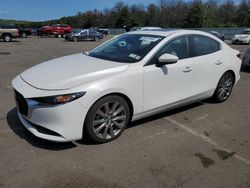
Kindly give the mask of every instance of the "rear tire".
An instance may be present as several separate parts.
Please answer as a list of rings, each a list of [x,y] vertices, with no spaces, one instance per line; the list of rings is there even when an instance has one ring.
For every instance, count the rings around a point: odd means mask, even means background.
[[[27,34],[26,33],[22,33],[21,36],[23,38],[27,38]]]
[[[4,34],[3,36],[3,40],[6,42],[11,42],[12,40],[12,36],[9,34]]]
[[[76,42],[78,41],[78,38],[77,37],[73,37],[73,41]]]
[[[127,102],[122,97],[115,95],[110,95],[99,100],[92,106],[87,114],[85,121],[84,127],[84,131],[85,135],[89,137],[90,139],[96,143],[105,143],[113,140],[119,137],[125,129],[130,119],[130,110]]]
[[[216,102],[221,103],[227,100],[229,97],[232,91],[234,85],[235,79],[233,73],[228,71],[229,72],[225,72],[220,79],[216,89],[214,93],[213,98],[215,101]]]

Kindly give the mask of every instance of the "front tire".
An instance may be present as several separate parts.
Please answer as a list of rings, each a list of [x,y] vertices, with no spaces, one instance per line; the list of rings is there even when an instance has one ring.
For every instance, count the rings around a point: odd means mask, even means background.
[[[228,71],[229,72],[224,73],[219,81],[219,82],[215,91],[213,97],[215,101],[216,102],[220,103],[226,101],[229,97],[232,91],[234,85],[235,79],[233,73]]]
[[[78,38],[77,37],[73,37],[73,41],[76,42],[78,41]]]
[[[99,37],[94,37],[94,39],[97,43],[98,42],[100,41]]]
[[[84,131],[86,131],[88,137],[93,141],[97,143],[105,143],[113,140],[119,137],[125,129],[129,121],[130,117],[130,112],[128,104],[122,97],[116,95],[112,95],[103,98],[96,102],[90,109],[87,115],[85,120]]]
[[[4,34],[3,39],[5,42],[11,42],[12,40],[12,36],[9,34]]]

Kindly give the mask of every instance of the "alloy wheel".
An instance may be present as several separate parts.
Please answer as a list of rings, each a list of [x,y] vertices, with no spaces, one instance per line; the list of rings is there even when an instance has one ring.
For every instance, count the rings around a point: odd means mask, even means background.
[[[218,93],[217,95],[220,101],[224,101],[228,98],[231,93],[234,83],[234,79],[233,76],[230,72],[226,72],[228,73],[225,73],[221,79],[220,84],[219,82]]]
[[[100,107],[96,112],[92,123],[92,128],[95,135],[100,138],[105,140],[114,138],[117,135],[123,130],[124,126],[126,126],[126,121],[128,117],[128,115],[124,106],[119,102],[115,101],[113,102],[107,102]]]
[[[11,37],[9,36],[5,36],[4,40],[7,42],[10,42],[11,41]]]

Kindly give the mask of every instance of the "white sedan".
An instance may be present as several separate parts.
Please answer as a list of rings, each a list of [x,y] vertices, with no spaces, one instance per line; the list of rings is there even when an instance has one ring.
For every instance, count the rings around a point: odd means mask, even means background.
[[[19,118],[24,126],[35,135],[44,139],[61,142],[83,139],[87,136],[96,142],[101,143],[110,141],[120,136],[130,121],[137,120],[150,115],[212,97],[218,102],[223,102],[228,99],[235,84],[240,78],[241,61],[239,57],[239,52],[231,48],[219,39],[210,34],[198,31],[180,30],[165,30],[160,31],[140,31],[130,32],[116,37],[99,46],[90,52],[76,54],[55,59],[35,66],[18,75],[12,82],[15,92]]]

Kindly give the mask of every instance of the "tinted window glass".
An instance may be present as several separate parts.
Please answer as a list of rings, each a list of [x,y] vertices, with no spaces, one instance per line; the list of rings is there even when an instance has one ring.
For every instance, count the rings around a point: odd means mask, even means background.
[[[108,42],[103,45],[102,45],[90,52],[89,56],[112,61],[130,63],[134,63],[139,61],[145,57],[151,49],[155,47],[163,38],[162,36],[153,35],[141,34],[124,34],[120,36],[115,38]]]
[[[192,51],[192,53],[191,53],[193,57],[195,56],[199,56],[208,54],[213,53],[220,50],[220,43],[210,38],[204,36],[198,35],[194,35],[190,37],[190,48]]]
[[[166,53],[175,55],[176,56],[180,59],[184,59],[189,57],[188,46],[187,38],[186,36],[182,36],[182,37],[177,38],[169,42],[164,46],[160,49],[150,62],[149,64],[153,64],[157,63],[159,57],[164,54]]]

